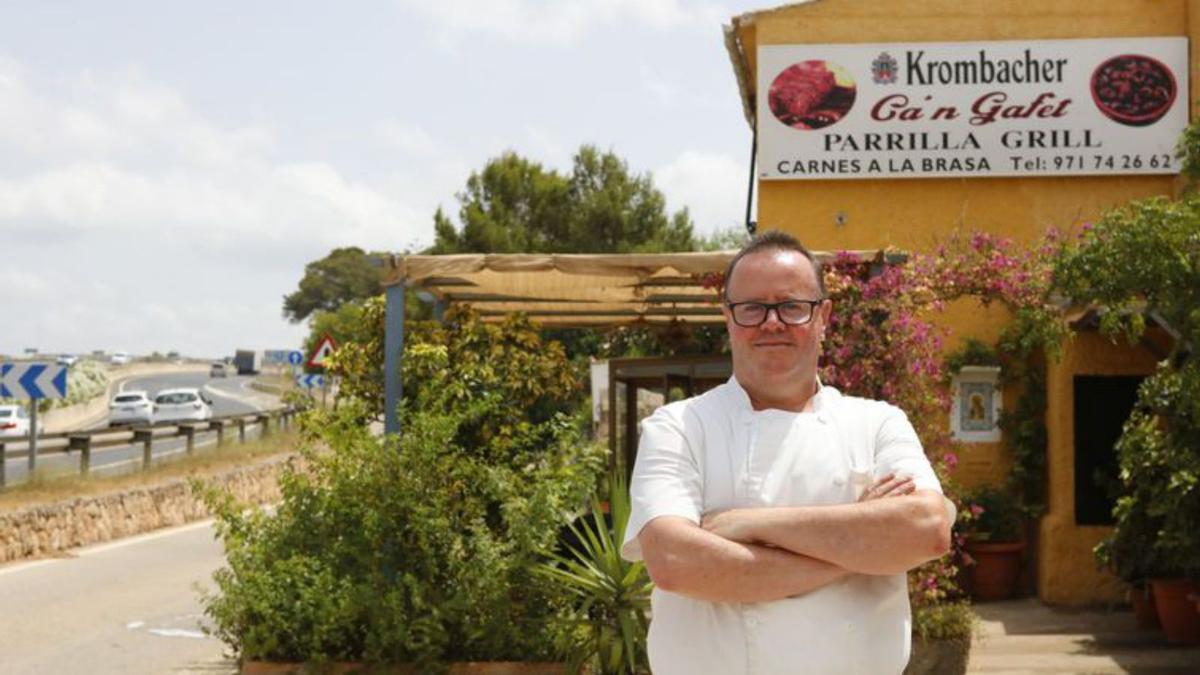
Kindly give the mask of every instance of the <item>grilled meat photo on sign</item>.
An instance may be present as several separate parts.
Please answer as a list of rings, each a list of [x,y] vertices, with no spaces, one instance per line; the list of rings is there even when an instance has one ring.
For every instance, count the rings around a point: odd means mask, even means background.
[[[854,82],[842,68],[823,60],[807,60],[792,65],[783,70],[773,81],[768,93],[768,102],[773,113],[784,125],[803,130],[821,128],[835,123],[844,117],[853,105],[856,92]]]

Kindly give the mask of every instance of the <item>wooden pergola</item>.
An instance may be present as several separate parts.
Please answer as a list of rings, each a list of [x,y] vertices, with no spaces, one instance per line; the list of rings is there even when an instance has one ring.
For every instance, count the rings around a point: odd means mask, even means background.
[[[737,250],[649,254],[511,254],[393,255],[383,259],[386,302],[385,361],[385,433],[400,432],[397,410],[401,395],[400,374],[404,335],[404,295],[406,288],[418,288],[431,294],[440,306],[461,302],[472,306],[485,321],[498,321],[508,314],[521,311],[538,324],[560,327],[594,327],[628,325],[663,325],[678,321],[698,325],[723,323],[718,282]],[[904,255],[872,251],[852,251],[864,260],[893,263]],[[833,253],[813,252],[823,262],[833,260]]]

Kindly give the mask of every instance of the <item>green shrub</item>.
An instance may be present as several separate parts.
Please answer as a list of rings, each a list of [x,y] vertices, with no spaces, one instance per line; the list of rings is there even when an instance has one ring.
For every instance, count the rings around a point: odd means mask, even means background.
[[[971,637],[976,630],[977,618],[967,601],[920,605],[913,608],[913,636],[925,640],[942,640]]]
[[[305,468],[286,472],[282,482],[283,499],[273,515],[246,510],[223,495],[207,490],[205,498],[218,515],[218,529],[227,551],[227,566],[216,574],[217,592],[203,598],[216,634],[244,658],[295,661],[360,660],[370,662],[416,662],[429,670],[446,661],[549,659],[554,653],[552,622],[565,606],[564,594],[535,576],[534,569],[556,544],[559,529],[591,491],[603,460],[601,450],[579,446],[564,419],[532,426],[506,439],[523,463],[487,462],[477,448],[465,448],[454,442],[461,429],[493,413],[500,400],[485,397],[458,413],[426,412],[406,413],[404,436],[378,440],[359,423],[363,410],[312,411],[304,422],[306,433],[328,445],[327,451],[304,450]]]
[[[400,404],[410,411],[425,405],[437,405],[448,411],[486,394],[503,397],[509,404],[491,411],[490,417],[474,427],[463,427],[463,434],[477,433],[485,445],[492,434],[502,435],[523,422],[538,424],[575,407],[582,389],[560,342],[543,339],[534,325],[524,315],[512,314],[497,323],[484,323],[468,305],[453,305],[446,311],[443,322],[415,321],[405,323],[405,350],[401,371],[404,398]],[[382,296],[365,301],[354,316],[360,317],[349,340],[341,345],[327,363],[327,373],[341,378],[341,396],[362,401],[367,419],[382,419],[384,412],[384,380],[383,376],[385,304]],[[419,394],[433,387],[442,390],[436,402]]]

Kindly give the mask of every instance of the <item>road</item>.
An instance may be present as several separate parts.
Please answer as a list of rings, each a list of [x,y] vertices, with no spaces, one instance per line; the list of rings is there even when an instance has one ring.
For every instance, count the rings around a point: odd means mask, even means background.
[[[251,389],[249,385],[253,378],[249,376],[233,376],[226,378],[211,378],[205,373],[182,372],[132,378],[121,384],[121,391],[144,390],[152,397],[160,390],[178,387],[190,387],[203,388],[213,400],[213,415],[222,415],[251,413],[268,406],[277,405],[277,399]],[[140,444],[94,449],[91,461],[91,472],[119,473],[139,469],[142,461],[142,448]],[[51,474],[78,471],[79,453],[50,452],[38,456],[38,469]],[[28,462],[26,457],[9,458],[6,463],[6,479],[9,484],[16,484],[25,480],[28,473]],[[164,458],[184,453],[185,441],[181,439],[155,441],[153,452],[154,458]],[[197,434],[196,441],[198,448],[215,442],[215,433]],[[105,428],[107,419],[97,421],[88,428]],[[247,428],[247,437],[257,436],[257,427]],[[23,444],[11,443],[10,449],[22,448]]]
[[[6,675],[44,674],[53,675],[97,674],[234,673],[237,665],[223,657],[225,645],[201,631],[205,621],[196,586],[213,589],[212,573],[224,563],[221,547],[214,539],[211,521],[204,521],[111,543],[77,550],[67,557],[0,566],[0,669]]]
[[[121,391],[144,390],[153,398],[156,393],[165,389],[180,387],[188,387],[203,388],[214,399],[213,414],[217,416],[223,415],[253,412],[257,407],[245,401],[263,396],[249,387],[253,376],[232,376],[225,378],[210,378],[206,373],[184,372],[182,373],[168,373],[134,378],[124,381],[120,387]],[[101,422],[97,427],[105,426]]]

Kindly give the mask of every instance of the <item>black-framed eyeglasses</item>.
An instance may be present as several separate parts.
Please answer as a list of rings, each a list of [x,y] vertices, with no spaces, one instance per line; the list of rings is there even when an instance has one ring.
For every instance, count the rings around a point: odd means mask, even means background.
[[[790,300],[776,303],[748,302],[726,303],[729,309],[735,324],[744,327],[756,327],[761,325],[765,322],[770,311],[775,310],[777,318],[784,324],[796,326],[803,325],[811,321],[817,308],[825,299],[816,300]]]

